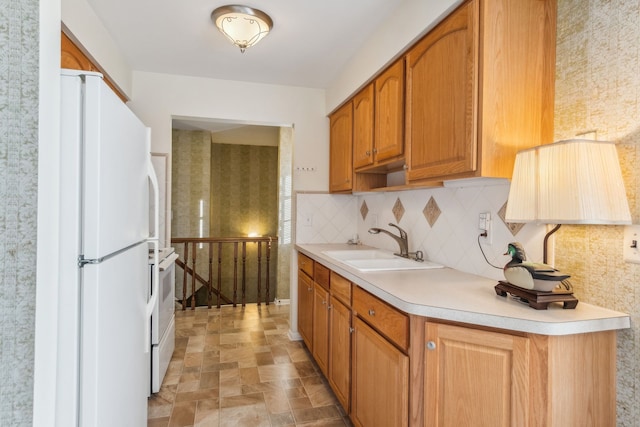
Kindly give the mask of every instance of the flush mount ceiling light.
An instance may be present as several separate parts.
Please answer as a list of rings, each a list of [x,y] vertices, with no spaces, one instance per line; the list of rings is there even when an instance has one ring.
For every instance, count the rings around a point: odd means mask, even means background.
[[[273,27],[273,21],[267,14],[262,11],[245,6],[239,5],[227,5],[216,8],[211,14],[211,18],[221,33],[224,35],[243,52],[249,47],[253,46],[266,36]]]

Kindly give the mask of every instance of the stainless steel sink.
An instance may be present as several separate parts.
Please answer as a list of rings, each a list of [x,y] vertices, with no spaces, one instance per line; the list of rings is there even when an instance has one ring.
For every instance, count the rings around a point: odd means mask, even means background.
[[[421,262],[397,256],[390,252],[377,249],[365,250],[346,250],[324,251],[323,253],[328,256],[364,272],[371,271],[413,270],[430,269],[443,267],[442,265],[428,261]]]

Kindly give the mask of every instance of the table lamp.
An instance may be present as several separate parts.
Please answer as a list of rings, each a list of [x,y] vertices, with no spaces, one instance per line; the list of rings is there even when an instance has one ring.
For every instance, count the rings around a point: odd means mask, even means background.
[[[615,143],[581,139],[573,139],[540,146],[518,152],[516,157],[505,217],[506,222],[521,223],[557,224],[544,237],[543,263],[547,264],[547,243],[550,236],[564,224],[631,224],[631,218]]]

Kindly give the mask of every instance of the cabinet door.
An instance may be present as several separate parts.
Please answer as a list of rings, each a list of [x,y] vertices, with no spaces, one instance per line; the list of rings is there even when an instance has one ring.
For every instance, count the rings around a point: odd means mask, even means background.
[[[477,167],[477,36],[477,1],[473,0],[456,11],[413,47],[406,56],[406,81],[407,89],[406,112],[406,130],[408,161],[407,180],[413,181],[475,171]]]
[[[358,317],[353,318],[354,325],[352,377],[352,408],[351,417],[355,425],[367,427],[386,427],[391,426],[400,427],[408,425],[408,357],[401,352],[371,328]]]
[[[351,359],[351,313],[350,309],[333,296],[330,296],[330,303],[329,318],[330,316],[329,367],[328,380],[337,398],[340,402],[347,413],[349,412],[349,404],[351,377],[351,371],[350,367]]]
[[[354,167],[355,169],[373,164],[374,136],[374,93],[373,84],[370,84],[356,95],[353,100],[353,145]]]
[[[404,58],[394,64],[378,77],[375,81],[375,162],[380,162],[403,155],[404,147]]]
[[[353,137],[353,116],[352,101],[342,107],[330,116],[330,169],[329,173],[330,177],[330,192],[349,192],[352,188],[353,163],[352,159]]]
[[[329,325],[329,294],[323,287],[316,283],[314,284],[313,315],[313,356],[325,377],[327,376],[328,368]]]
[[[528,426],[529,392],[529,338],[450,325],[435,324],[427,322],[425,331],[427,346],[425,353],[425,426],[451,427],[468,426],[492,427],[505,426]]]
[[[310,277],[305,274],[301,271],[299,271],[298,276],[298,330],[309,350],[312,351],[313,312],[313,302],[314,290],[313,283]]]

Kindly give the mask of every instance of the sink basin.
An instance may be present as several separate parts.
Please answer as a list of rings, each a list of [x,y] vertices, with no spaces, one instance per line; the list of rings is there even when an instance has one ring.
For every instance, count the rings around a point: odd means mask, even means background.
[[[392,259],[399,258],[391,252],[377,249],[365,249],[361,250],[346,250],[324,251],[323,253],[328,256],[335,259],[342,261],[347,260],[367,260],[388,259]]]
[[[420,262],[397,256],[390,252],[381,250],[374,249],[372,250],[350,250],[324,251],[323,253],[328,256],[364,272],[373,271],[413,270],[440,268],[444,267],[439,264],[427,261]]]

